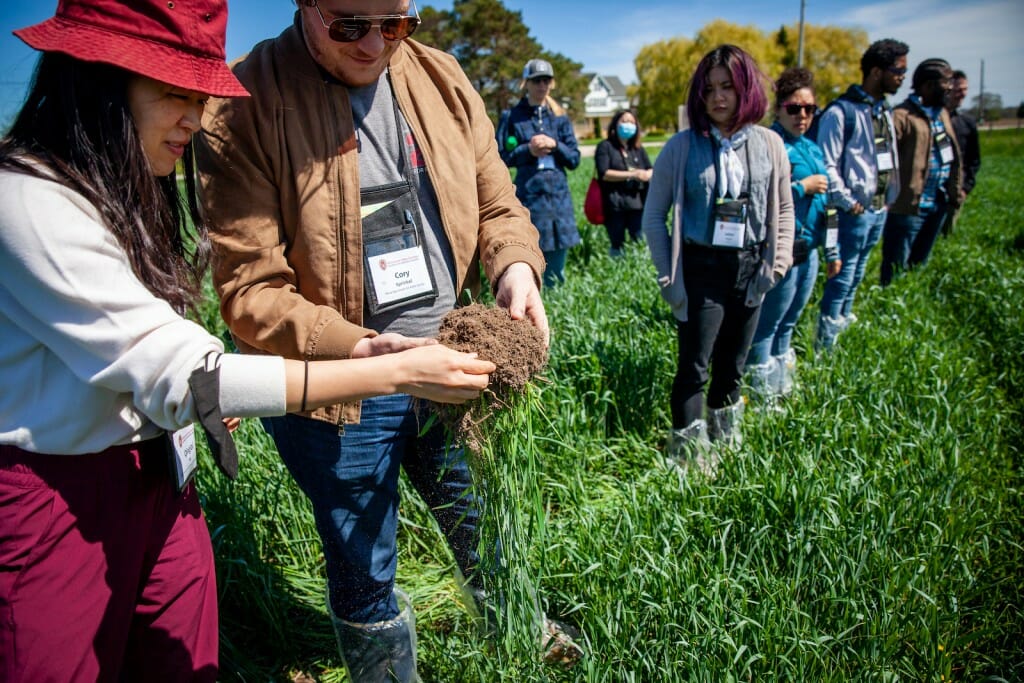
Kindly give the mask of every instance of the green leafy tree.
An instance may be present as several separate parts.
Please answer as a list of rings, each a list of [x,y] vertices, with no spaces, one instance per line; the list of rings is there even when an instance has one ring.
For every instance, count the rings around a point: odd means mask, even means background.
[[[816,94],[820,103],[825,105],[843,92],[851,84],[861,82],[860,58],[869,45],[867,33],[860,29],[851,29],[833,26],[804,25],[804,66],[814,74]],[[799,25],[782,26],[776,34],[776,40],[783,52],[779,70],[769,74],[776,79],[783,69],[797,64],[798,46],[788,37],[799,33]]]
[[[550,62],[555,70],[558,86],[552,95],[571,110],[581,110],[588,83],[579,74],[582,65],[560,54],[546,51],[531,35],[523,21],[521,12],[507,9],[500,0],[456,0],[451,11],[439,10],[425,6],[421,12],[422,24],[415,37],[422,42],[452,54],[483,99],[492,118],[496,120],[501,111],[518,100],[523,66],[529,59],[542,58]]]
[[[766,78],[765,88],[770,91],[770,81],[777,77],[785,67],[795,64],[797,47],[793,38],[798,32],[798,25],[785,26],[769,34],[752,25],[740,25],[721,20],[715,20],[701,28],[692,40],[680,37],[661,41],[642,47],[634,62],[639,81],[637,92],[643,119],[646,125],[675,126],[679,106],[685,103],[690,78],[702,56],[713,48],[726,43],[738,45],[754,57]],[[859,59],[868,44],[866,32],[857,29],[805,25],[805,63],[815,74],[819,99],[827,103],[850,84],[860,80]]]
[[[685,94],[688,81],[697,62],[692,60],[692,41],[686,38],[672,38],[642,47],[634,61],[639,83],[635,91],[641,108],[640,115],[645,126],[672,129],[676,127],[679,106],[685,103]]]

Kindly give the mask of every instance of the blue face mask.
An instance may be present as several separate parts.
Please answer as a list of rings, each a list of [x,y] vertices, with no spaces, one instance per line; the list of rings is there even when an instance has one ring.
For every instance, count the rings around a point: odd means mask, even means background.
[[[635,136],[637,129],[636,124],[627,122],[619,122],[616,127],[617,134],[620,140],[627,141]]]

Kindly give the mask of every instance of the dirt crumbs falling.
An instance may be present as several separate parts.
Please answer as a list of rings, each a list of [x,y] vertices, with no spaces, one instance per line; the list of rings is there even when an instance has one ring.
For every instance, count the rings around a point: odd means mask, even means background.
[[[511,394],[521,392],[547,362],[547,351],[542,333],[527,320],[513,320],[506,309],[473,304],[451,311],[443,320],[437,337],[440,342],[457,350],[478,353],[480,358],[493,362],[498,368],[492,374],[487,396],[479,400],[456,406],[448,405],[440,406],[440,416],[452,431],[456,439],[475,452],[480,452],[481,425],[496,411],[503,408]]]

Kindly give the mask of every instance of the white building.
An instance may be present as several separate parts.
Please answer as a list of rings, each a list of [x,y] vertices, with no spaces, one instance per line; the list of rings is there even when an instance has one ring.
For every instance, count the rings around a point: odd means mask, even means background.
[[[584,100],[584,114],[588,121],[592,123],[591,135],[603,137],[612,116],[617,110],[630,107],[630,103],[625,86],[618,77],[614,76],[586,73],[582,75],[589,78],[589,91]]]

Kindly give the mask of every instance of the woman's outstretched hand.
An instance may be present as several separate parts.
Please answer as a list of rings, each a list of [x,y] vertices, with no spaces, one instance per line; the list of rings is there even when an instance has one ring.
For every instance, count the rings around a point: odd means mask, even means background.
[[[492,362],[479,359],[476,353],[462,353],[440,344],[431,344],[403,351],[393,356],[394,361],[400,365],[401,375],[405,380],[399,382],[398,388],[400,392],[441,403],[462,403],[477,398],[489,384],[489,374],[497,368]]]

